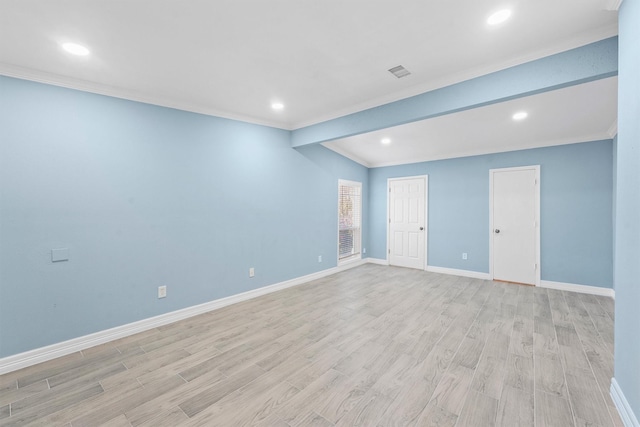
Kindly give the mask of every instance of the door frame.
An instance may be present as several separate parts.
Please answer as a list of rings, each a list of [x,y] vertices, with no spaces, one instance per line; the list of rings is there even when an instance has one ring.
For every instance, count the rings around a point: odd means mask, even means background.
[[[391,207],[390,203],[391,183],[394,181],[423,178],[425,183],[424,189],[425,209],[425,222],[424,229],[425,233],[424,248],[424,266],[423,270],[427,271],[428,263],[428,190],[428,175],[419,175],[417,176],[395,177],[387,179],[387,205],[386,226],[387,230],[386,233],[387,237],[386,254],[386,261],[387,265],[390,265],[390,212]]]
[[[524,166],[503,168],[489,169],[490,180],[489,205],[490,225],[489,230],[490,254],[489,276],[490,280],[494,280],[494,246],[493,242],[494,234],[494,224],[493,209],[494,195],[493,191],[494,173],[501,172],[528,170],[535,170],[535,209],[536,243],[536,269],[535,286],[540,286],[541,276],[541,265],[540,260],[541,256],[540,247],[540,173],[540,165],[532,165],[530,166]]]

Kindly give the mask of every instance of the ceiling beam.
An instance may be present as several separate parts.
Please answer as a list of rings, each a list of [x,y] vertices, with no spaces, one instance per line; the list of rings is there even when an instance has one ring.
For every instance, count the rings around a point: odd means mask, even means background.
[[[617,36],[536,60],[432,91],[292,131],[291,136],[292,147],[296,147],[329,141],[456,112],[531,95],[617,75],[618,53],[618,45]]]

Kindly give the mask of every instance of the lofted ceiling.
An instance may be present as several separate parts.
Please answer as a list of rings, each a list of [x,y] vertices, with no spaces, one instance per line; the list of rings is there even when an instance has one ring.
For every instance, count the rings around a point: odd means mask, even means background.
[[[101,0],[0,0],[0,74],[28,79],[187,110],[290,129],[295,129],[400,99],[616,35],[617,23],[616,0],[453,0],[436,2],[421,0],[392,1],[388,0],[192,0],[188,1],[164,0],[109,1]],[[485,22],[490,14],[507,6],[514,12],[508,22],[492,27]],[[89,48],[90,56],[76,57],[60,49],[63,42],[77,42]],[[366,157],[355,147],[352,154],[365,163],[380,164],[380,153]],[[400,64],[412,73],[398,80],[387,70]],[[474,151],[469,147],[461,147],[454,153],[419,154],[445,156]],[[467,120],[478,111],[451,116],[448,120]],[[561,133],[547,136],[550,140],[576,137]],[[277,101],[285,105],[281,111],[273,111],[271,104]],[[341,141],[326,145],[340,150],[346,142]],[[394,162],[407,162],[399,156],[386,156]],[[581,90],[564,92],[566,96],[581,95]],[[416,124],[414,130],[421,132],[423,124]]]

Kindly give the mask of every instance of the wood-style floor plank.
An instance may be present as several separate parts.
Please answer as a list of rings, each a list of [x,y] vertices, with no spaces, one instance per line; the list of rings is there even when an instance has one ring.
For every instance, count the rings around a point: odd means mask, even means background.
[[[535,417],[534,398],[533,394],[521,389],[505,385],[498,406],[496,421],[496,426],[507,427],[533,426]]]
[[[141,427],[174,427],[183,425],[190,420],[183,411],[179,408],[174,408],[172,410],[160,413],[155,417],[137,426]]]
[[[0,420],[0,425],[25,425],[50,414],[55,413],[104,392],[102,388],[98,383],[80,387],[75,387],[69,390],[44,392],[40,395],[27,398],[17,402],[11,405],[11,417]]]
[[[538,390],[564,398],[568,398],[564,373],[559,357],[546,357],[542,356],[535,359],[535,375],[534,380],[537,390]]]
[[[614,302],[610,298],[367,264],[331,276],[117,340],[38,365],[0,376],[0,426],[200,426],[221,425],[270,427],[321,426],[444,426],[622,426],[608,392],[613,371],[613,326]]]
[[[4,419],[5,418],[9,418],[10,416],[10,404],[9,406],[8,404],[1,407],[0,408],[0,420]]]
[[[356,405],[337,422],[335,426],[346,427],[362,427],[375,426],[377,422],[393,401],[394,400],[373,389],[369,389]]]
[[[254,381],[229,394],[219,401],[200,412],[184,425],[190,426],[231,425],[255,425],[260,423],[276,412],[279,408],[300,392],[298,389],[288,383],[279,381],[276,375],[265,374],[261,381]]]
[[[561,427],[574,425],[574,422],[569,401],[556,395],[536,390],[535,399],[536,410],[535,413],[535,423],[536,427]]]
[[[466,427],[489,426],[495,425],[498,406],[498,400],[481,393],[471,390],[467,398],[461,414],[457,422],[456,427]]]
[[[604,427],[612,425],[612,421],[608,412],[607,406],[604,400],[596,381],[591,372],[580,372],[572,371],[566,373],[567,385],[569,391],[570,401],[574,410],[576,417],[590,423]]]
[[[231,393],[254,380],[266,372],[255,364],[245,370],[227,378],[221,380],[208,387],[205,386],[201,392],[180,403],[179,407],[184,411],[187,416],[192,417],[200,412],[204,409],[212,405]],[[207,372],[202,372],[203,376]]]
[[[427,406],[417,421],[415,425],[418,426],[443,427],[454,427],[457,422],[458,416],[449,412],[445,409],[438,406],[435,401],[431,401]],[[384,427],[379,425],[378,427]]]
[[[19,388],[15,388],[0,390],[0,407],[5,406],[10,404],[21,400],[33,395],[36,395],[49,389],[49,384],[46,379],[41,381],[34,383],[24,387]]]
[[[128,411],[170,391],[184,384],[184,379],[177,377],[171,377],[148,386],[138,391],[134,394],[121,396],[120,399],[108,405],[93,409],[91,412],[72,421],[71,425],[89,426],[101,424],[111,420]]]
[[[152,399],[145,403],[128,410],[125,414],[130,423],[134,426],[147,423],[156,418],[161,413],[165,413],[176,412],[178,416],[180,412],[185,413],[178,405],[199,394],[204,390],[210,388],[228,378],[217,370],[213,370],[205,374],[164,394]],[[148,384],[153,387],[153,382]],[[169,376],[164,377],[169,379]]]

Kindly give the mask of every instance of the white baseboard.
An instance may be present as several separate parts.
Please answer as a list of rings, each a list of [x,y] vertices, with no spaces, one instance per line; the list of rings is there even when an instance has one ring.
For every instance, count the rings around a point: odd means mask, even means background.
[[[600,287],[583,285],[559,282],[550,281],[544,280],[540,280],[540,287],[552,289],[583,293],[595,295],[604,296],[615,298],[615,292],[613,289]]]
[[[613,401],[625,426],[626,427],[640,427],[640,424],[638,420],[630,406],[624,394],[620,388],[615,378],[612,378],[610,390],[610,393]]]
[[[357,260],[332,268],[253,290],[171,312],[91,334],[10,356],[0,358],[0,375],[60,357],[101,344],[181,320],[274,292],[299,285],[368,263],[380,265],[389,265],[388,260],[373,258],[366,258],[362,260]],[[541,287],[615,297],[613,289],[548,281],[541,281]],[[486,273],[432,266],[427,266],[426,270],[432,272],[487,280],[491,277]]]
[[[487,280],[491,279],[489,273],[485,273],[473,271],[441,267],[433,266],[427,266],[425,270],[431,272],[452,275],[473,278]]]
[[[367,260],[357,260],[343,265],[253,290],[167,313],[69,340],[6,357],[0,359],[0,375],[40,363],[83,350],[101,344],[181,320],[264,295],[288,288],[296,286],[365,264]]]
[[[615,298],[615,292],[613,289],[600,287],[550,281],[545,280],[541,280],[539,286],[545,288],[575,292]],[[462,270],[442,267],[431,266],[427,266],[426,271],[438,273],[474,278],[486,280],[491,280],[490,274],[466,270]]]
[[[379,265],[388,266],[389,264],[388,260],[384,259],[372,258],[366,258],[366,261],[369,263]]]

